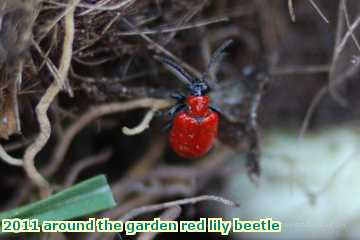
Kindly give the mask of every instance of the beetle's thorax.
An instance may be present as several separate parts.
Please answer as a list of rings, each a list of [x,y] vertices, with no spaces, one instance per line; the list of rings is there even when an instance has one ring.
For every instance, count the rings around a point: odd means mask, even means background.
[[[206,116],[209,112],[209,97],[207,96],[188,96],[186,100],[187,105],[188,107],[187,111],[190,116],[195,117],[202,117]]]

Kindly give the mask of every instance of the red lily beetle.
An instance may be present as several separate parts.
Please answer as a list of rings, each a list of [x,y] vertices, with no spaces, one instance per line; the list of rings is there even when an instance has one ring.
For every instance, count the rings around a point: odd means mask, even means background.
[[[224,57],[224,49],[233,41],[229,40],[224,43],[216,50],[211,58],[206,71],[201,78],[193,78],[180,66],[167,57],[161,56],[156,56],[156,59],[163,63],[165,67],[177,76],[181,80],[187,83],[188,96],[185,96],[180,93],[173,94],[172,97],[178,100],[178,103],[169,110],[169,114],[172,118],[167,126],[168,130],[170,127],[169,139],[170,145],[175,152],[179,155],[186,158],[195,158],[203,156],[211,149],[218,134],[219,112],[216,108],[209,103],[210,99],[207,93],[209,92],[210,88],[207,82],[210,70]]]

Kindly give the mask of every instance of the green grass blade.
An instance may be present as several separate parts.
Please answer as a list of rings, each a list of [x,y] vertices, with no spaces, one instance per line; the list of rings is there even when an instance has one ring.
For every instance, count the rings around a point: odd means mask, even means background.
[[[48,198],[28,205],[11,210],[6,212],[0,213],[0,220],[5,219],[17,218],[24,219],[39,219],[40,223],[45,220],[67,220],[87,215],[116,206],[111,190],[104,175],[100,175],[84,181],[71,187]]]

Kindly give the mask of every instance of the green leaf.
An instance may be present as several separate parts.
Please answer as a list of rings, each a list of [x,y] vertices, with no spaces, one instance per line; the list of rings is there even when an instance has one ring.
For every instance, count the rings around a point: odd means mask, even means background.
[[[53,195],[46,199],[21,207],[6,212],[0,213],[0,225],[2,219],[20,218],[21,219],[38,219],[40,224],[45,220],[49,221],[53,220],[58,221],[71,219],[87,215],[116,206],[111,190],[104,175],[99,175],[75,185],[63,191]]]

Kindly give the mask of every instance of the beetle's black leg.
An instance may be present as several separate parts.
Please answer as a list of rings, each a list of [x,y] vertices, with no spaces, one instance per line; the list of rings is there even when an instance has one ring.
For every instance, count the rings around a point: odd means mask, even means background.
[[[174,106],[168,110],[168,115],[170,116],[170,120],[167,122],[163,128],[163,131],[167,131],[171,129],[172,125],[172,122],[175,114],[180,111],[185,109],[186,108],[186,104],[178,104]]]
[[[179,101],[184,101],[186,98],[187,97],[180,92],[175,92],[171,94],[171,97]]]
[[[166,132],[169,131],[172,127],[172,119],[170,120],[163,126],[162,131]]]
[[[221,115],[224,115],[221,109],[217,106],[213,104],[212,104],[208,107],[210,107],[210,109],[217,113]]]
[[[168,110],[168,114],[172,119],[174,115],[178,112],[182,110],[186,107],[186,104],[178,104],[172,107]]]

